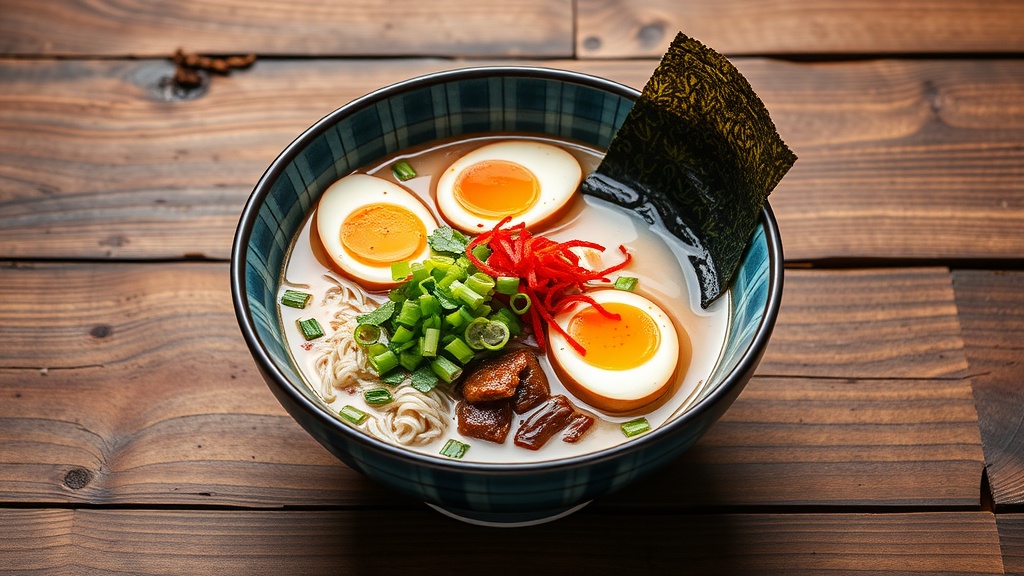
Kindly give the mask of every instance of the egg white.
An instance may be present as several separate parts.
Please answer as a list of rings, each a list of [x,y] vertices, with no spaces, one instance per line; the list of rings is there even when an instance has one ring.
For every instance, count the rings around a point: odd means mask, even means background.
[[[641,365],[623,370],[611,370],[589,364],[567,341],[561,334],[552,327],[548,327],[549,353],[553,365],[569,392],[601,411],[611,413],[621,413],[633,411],[657,400],[670,389],[680,357],[679,336],[669,316],[658,306],[646,298],[633,292],[611,289],[604,289],[587,293],[599,304],[617,302],[633,306],[646,312],[654,321],[660,333],[660,343],[653,356]],[[563,330],[567,330],[569,322],[573,316],[588,305],[580,304],[555,316],[554,320]]]
[[[471,213],[460,204],[455,195],[455,184],[460,174],[472,165],[489,160],[502,160],[516,163],[530,171],[536,178],[540,188],[537,201],[526,212],[513,216],[512,223],[525,222],[527,227],[535,226],[555,216],[568,205],[582,178],[582,169],[576,159],[562,148],[541,142],[524,140],[493,143],[474,150],[459,158],[444,171],[439,178],[436,189],[437,204],[442,217],[454,227],[471,234],[477,234],[493,228],[502,218],[490,218]]]
[[[316,230],[326,253],[341,272],[370,289],[381,289],[399,284],[392,279],[390,264],[378,267],[359,261],[346,250],[341,241],[340,234],[342,224],[352,212],[364,206],[381,203],[394,204],[406,209],[422,221],[427,235],[437,228],[437,223],[429,211],[414,195],[395,183],[365,174],[351,174],[333,183],[323,194],[317,207]],[[418,261],[430,256],[430,247],[425,245],[422,251],[410,257],[408,261]]]

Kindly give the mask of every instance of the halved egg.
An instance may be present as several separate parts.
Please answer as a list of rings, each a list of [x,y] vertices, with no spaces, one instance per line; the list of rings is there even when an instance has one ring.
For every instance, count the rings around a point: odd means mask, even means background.
[[[583,356],[566,341],[565,337],[552,327],[548,327],[549,353],[554,369],[569,392],[596,409],[613,414],[634,412],[659,400],[670,390],[689,366],[691,354],[690,339],[684,330],[680,335],[668,316],[660,307],[641,295],[627,291],[607,289],[587,293],[607,311],[619,315],[618,319],[608,318],[590,304],[582,303],[554,317],[555,322],[586,350]]]
[[[395,183],[365,174],[351,174],[332,184],[321,197],[316,211],[316,230],[326,253],[339,271],[371,290],[393,287],[400,282],[392,280],[391,265],[397,262],[423,260],[431,254],[426,238],[438,225],[428,210],[414,195]]]
[[[582,178],[582,169],[574,157],[562,148],[537,141],[504,141],[486,145],[462,156],[443,172],[437,183],[436,195],[439,212],[452,226],[468,233],[477,234],[492,228],[504,218],[511,215],[514,223],[525,222],[527,227],[535,227],[559,216],[569,204]]]

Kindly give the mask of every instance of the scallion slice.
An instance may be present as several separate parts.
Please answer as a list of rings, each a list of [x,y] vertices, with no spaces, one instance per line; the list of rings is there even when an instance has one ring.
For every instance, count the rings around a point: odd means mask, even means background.
[[[496,292],[507,295],[515,295],[518,291],[520,281],[518,277],[504,276],[496,278],[495,287]]]
[[[650,425],[646,418],[642,417],[623,423],[619,426],[626,437],[633,437],[648,431],[651,429]]]
[[[411,274],[410,262],[393,262],[390,267],[392,280],[397,281],[402,281],[409,277]]]
[[[441,455],[455,459],[461,459],[469,449],[469,445],[450,438],[440,452]]]
[[[301,319],[297,320],[298,326],[305,340],[313,340],[324,336],[324,332],[322,327],[316,318],[311,318],[307,319]]]
[[[379,354],[370,357],[370,364],[377,370],[378,374],[383,376],[399,365],[399,360],[397,355],[392,350],[389,349]]]
[[[462,373],[462,368],[457,365],[443,356],[437,356],[430,365],[431,369],[436,375],[447,383],[451,383],[459,377]]]
[[[509,306],[516,314],[521,315],[526,313],[529,309],[531,305],[531,300],[528,295],[522,292],[517,292],[511,296],[509,302]]]
[[[347,421],[355,425],[360,425],[368,418],[368,414],[359,409],[349,405],[345,405],[339,412],[340,416]]]
[[[294,290],[288,289],[283,294],[281,298],[281,304],[292,308],[301,309],[305,308],[312,296],[311,294]]]
[[[371,405],[381,405],[389,403],[393,401],[392,393],[386,388],[373,388],[375,389],[366,390],[363,395],[366,402]]]
[[[417,174],[408,162],[403,160],[395,163],[392,167],[392,173],[399,181],[407,181],[417,176]]]
[[[464,365],[473,359],[475,353],[462,339],[455,337],[452,341],[445,346],[444,349],[446,351],[462,364]]]
[[[615,279],[614,288],[620,290],[629,291],[633,291],[638,283],[638,279],[634,277],[622,276]]]
[[[358,345],[365,347],[377,343],[380,339],[381,335],[381,331],[380,327],[368,324],[359,324],[354,331],[353,336]]]

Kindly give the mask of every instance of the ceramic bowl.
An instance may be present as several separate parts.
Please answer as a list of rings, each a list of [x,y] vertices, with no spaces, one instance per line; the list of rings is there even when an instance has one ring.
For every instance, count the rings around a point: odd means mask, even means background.
[[[661,468],[694,444],[729,407],[757,368],[774,326],[782,294],[783,264],[781,241],[774,216],[767,204],[729,296],[730,313],[726,347],[700,400],[678,418],[652,432],[611,449],[558,461],[501,465],[468,462],[427,456],[381,442],[344,423],[305,385],[289,355],[275,301],[289,244],[325,187],[351,171],[400,150],[434,140],[472,133],[533,132],[580,141],[604,149],[640,93],[633,89],[607,80],[568,71],[519,67],[487,67],[441,72],[393,84],[342,106],[305,131],[278,156],[256,186],[243,211],[234,240],[230,271],[234,307],[243,336],[267,384],[290,415],[312,436],[347,465],[396,490],[415,497],[448,514],[472,522],[510,525],[533,523],[559,517]]]

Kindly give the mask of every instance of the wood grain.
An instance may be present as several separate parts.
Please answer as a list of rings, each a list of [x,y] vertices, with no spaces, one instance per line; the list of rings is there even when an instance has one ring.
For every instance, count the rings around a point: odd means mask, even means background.
[[[1005,573],[1008,576],[1024,576],[1024,514],[998,514],[996,520],[999,533]]]
[[[407,502],[337,462],[284,413],[258,375],[237,330],[229,296],[226,265],[217,263],[138,264],[40,264],[0,268],[0,493],[8,504],[57,502],[103,504],[274,506],[382,506]],[[656,476],[600,503],[612,509],[766,505],[942,506],[977,507],[983,461],[969,382],[953,376],[962,366],[948,272],[927,270],[792,273],[779,322],[761,371],[724,419],[691,452]],[[824,310],[818,294],[849,303]]]
[[[481,3],[470,0],[428,0],[398,3],[362,2],[319,2],[315,0],[293,0],[286,3],[262,0],[240,3],[229,0],[189,0],[155,5],[140,0],[83,2],[75,0],[60,0],[42,3],[29,0],[4,1],[4,18],[0,20],[0,54],[67,56],[168,56],[178,47],[201,53],[318,56],[363,56],[367,55],[571,57],[573,50],[572,2],[568,0],[523,0],[513,3]]]
[[[1024,273],[959,270],[954,272],[954,287],[966,352],[970,367],[993,500],[997,510],[1007,506],[1024,504],[1024,366]]]
[[[0,517],[0,525],[7,534],[37,535],[45,545],[27,537],[0,541],[8,550],[6,566],[14,570],[37,570],[42,574],[97,574],[127,570],[139,575],[202,574],[314,574],[343,572],[357,574],[450,574],[453,566],[485,566],[491,574],[616,574],[626,570],[657,574],[675,573],[684,565],[688,574],[932,574],[1003,575],[995,520],[990,513],[766,515],[615,516],[586,511],[554,523],[523,530],[496,531],[457,523],[425,508],[399,515],[389,511],[172,511],[22,510]],[[512,550],[519,551],[516,562],[507,561]],[[623,530],[623,522],[643,529]]]
[[[877,378],[963,378],[966,367],[949,272],[940,268],[909,268],[905,269],[852,269],[827,272],[795,269],[786,271],[782,308],[759,373],[765,375]]]
[[[0,225],[0,254],[15,258],[161,259],[191,257],[226,259],[238,215],[251,189],[275,156],[302,130],[343,103],[396,80],[468,63],[426,60],[261,61],[248,71],[214,79],[204,96],[184,102],[172,99],[162,84],[172,71],[169,61],[0,61]],[[801,158],[769,199],[780,221],[787,258],[793,261],[869,259],[1019,259],[1024,252],[1024,79],[1024,60],[954,61],[874,61],[818,65],[740,58],[737,63],[767,104],[782,134]],[[643,60],[599,62],[547,61],[542,64],[587,72],[641,87],[657,63]]]
[[[729,0],[713,2],[681,2],[670,0],[580,0],[577,4],[577,55],[582,58],[658,57],[680,30],[725,54],[851,54],[1020,52],[1024,47],[1024,7],[1012,0],[912,0],[895,3],[882,0],[857,0],[838,3],[825,0],[790,0],[779,2],[760,2],[753,0]]]

